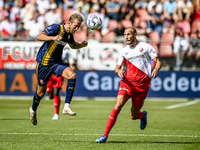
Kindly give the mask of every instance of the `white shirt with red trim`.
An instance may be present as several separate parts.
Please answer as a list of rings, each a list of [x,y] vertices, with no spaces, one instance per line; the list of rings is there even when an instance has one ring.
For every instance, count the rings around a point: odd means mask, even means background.
[[[118,65],[122,66],[124,62],[126,63],[127,67],[127,71],[124,76],[123,80],[127,81],[133,85],[134,86],[140,87],[143,88],[149,87],[151,84],[151,59],[153,59],[158,56],[155,49],[149,44],[144,42],[139,42],[133,47],[129,45],[126,46],[122,49],[118,58],[117,65]]]
[[[0,25],[0,31],[2,31],[4,35],[10,35],[8,36],[12,35],[15,30],[16,32],[16,23],[11,21],[10,22],[6,20],[5,20],[1,22]]]

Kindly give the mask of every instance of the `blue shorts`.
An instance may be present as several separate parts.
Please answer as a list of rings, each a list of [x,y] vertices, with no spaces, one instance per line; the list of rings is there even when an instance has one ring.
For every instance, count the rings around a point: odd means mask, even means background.
[[[54,74],[58,77],[58,76],[62,76],[62,74],[66,67],[67,69],[69,66],[69,64],[68,63],[60,62],[56,64],[55,64],[52,66],[48,66],[42,65],[39,63],[37,63],[36,70],[37,81],[39,86],[43,86],[46,85],[49,80],[49,79],[53,73]]]

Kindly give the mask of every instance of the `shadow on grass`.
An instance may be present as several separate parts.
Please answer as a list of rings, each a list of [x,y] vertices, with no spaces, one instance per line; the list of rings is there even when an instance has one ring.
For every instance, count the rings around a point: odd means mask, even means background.
[[[138,141],[107,141],[107,143],[136,143],[134,144],[141,143],[149,143],[164,144],[200,144],[200,142],[164,142],[150,141],[142,141],[144,142]]]
[[[118,144],[122,143],[121,144],[125,143],[123,144],[129,144],[127,143],[132,144],[130,143],[135,144],[146,144],[150,143],[159,144],[200,144],[200,142],[164,142],[148,141],[142,141],[144,142],[136,141],[108,141],[105,143],[97,143],[94,141],[87,141],[87,142],[91,144],[98,144],[102,145],[107,144],[115,144],[120,143]],[[63,140],[65,141],[55,140],[51,140],[54,142],[59,142],[63,143],[61,142],[68,143],[85,143],[86,141],[82,141],[78,140],[79,141],[73,140],[65,140],[67,141]]]
[[[81,117],[77,116],[78,117],[69,116],[68,119],[71,120],[80,120],[78,121],[84,120],[82,121],[91,120],[97,120],[98,121],[103,120],[107,120],[107,118],[94,118],[90,117],[92,118],[85,117]]]
[[[31,120],[28,118],[0,118],[0,120]]]

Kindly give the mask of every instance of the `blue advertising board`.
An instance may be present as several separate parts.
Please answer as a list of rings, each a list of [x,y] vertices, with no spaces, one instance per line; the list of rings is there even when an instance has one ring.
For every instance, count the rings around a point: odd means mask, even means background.
[[[166,97],[187,98],[200,98],[200,72],[184,72],[164,71],[160,71],[157,78],[152,80],[150,89],[148,97]],[[117,97],[117,92],[121,78],[116,75],[113,71],[82,71],[76,70],[77,79],[76,88],[73,96],[88,97]],[[0,70],[0,95],[11,96],[32,96],[36,91],[36,87],[37,83],[36,78],[35,71],[31,70]],[[61,96],[65,95],[65,91],[61,91]]]

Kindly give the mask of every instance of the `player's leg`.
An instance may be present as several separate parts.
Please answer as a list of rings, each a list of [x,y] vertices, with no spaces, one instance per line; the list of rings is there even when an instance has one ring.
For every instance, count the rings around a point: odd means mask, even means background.
[[[120,81],[120,87],[118,91],[117,101],[114,108],[111,113],[108,119],[105,130],[104,135],[100,138],[95,141],[98,143],[105,143],[108,137],[108,135],[115,123],[117,119],[117,117],[121,110],[124,105],[127,101],[132,95],[131,89],[129,85],[124,81],[122,81],[124,80]]]
[[[53,81],[51,79],[50,77],[50,79],[47,83],[47,91],[46,92],[48,93],[49,99],[53,99],[53,86],[52,88]]]
[[[53,74],[51,78],[52,80],[53,94],[54,104],[55,112],[53,117],[52,120],[57,120],[59,119],[59,115],[60,101],[60,93],[59,95],[63,79],[63,77],[61,76],[58,77]]]
[[[70,116],[74,116],[77,114],[70,109],[70,105],[73,95],[75,89],[76,81],[76,75],[72,69],[71,69],[67,63],[63,63],[62,61],[58,63],[55,70],[54,69],[54,73],[57,75],[60,75],[67,79],[68,81],[67,85],[66,92],[65,104],[62,112],[65,114],[72,115]]]
[[[38,107],[41,100],[45,94],[46,92],[47,87],[46,85],[42,86],[40,86],[38,85],[37,91],[34,96],[33,99],[32,107],[30,107],[30,119],[33,125],[37,125],[37,120],[36,113],[37,107]]]
[[[144,130],[146,128],[147,124],[147,112],[145,111],[140,111],[140,107],[139,109],[134,107],[132,104],[130,115],[131,117],[131,119],[136,120],[136,119],[140,119],[140,126],[141,130]]]
[[[117,101],[114,108],[113,109],[109,117],[107,122],[106,127],[104,134],[104,136],[108,137],[108,135],[115,123],[117,119],[118,115],[120,112],[122,108],[127,101],[126,97],[123,95],[118,95],[117,97]]]
[[[54,87],[54,91],[53,89],[54,93],[53,92],[54,97],[53,95],[54,100],[54,104],[55,112],[53,117],[52,120],[58,120],[59,118],[59,114],[60,102],[60,98],[59,91],[60,93],[60,88]]]
[[[51,101],[53,98],[53,89],[52,91],[48,91],[47,89],[48,96]]]
[[[147,112],[145,111],[140,111],[144,103],[146,97],[148,93],[149,89],[147,88],[148,89],[143,89],[142,93],[141,91],[137,91],[137,93],[134,93],[133,97],[132,98],[132,105],[131,109],[130,114],[131,119],[136,120],[136,119],[140,119],[140,126],[141,130],[145,129],[147,125]]]
[[[144,114],[139,110],[142,108],[136,108],[132,105],[130,113],[130,116],[132,120],[141,119],[145,117]]]
[[[118,115],[120,112],[125,103],[127,102],[128,98],[123,95],[118,95],[117,97],[117,101],[114,108],[113,109],[108,119],[105,130],[104,135],[100,138],[95,141],[98,143],[105,143],[108,137],[108,135],[111,130],[115,124],[115,123],[117,119]]]
[[[46,92],[47,86],[48,85],[40,86],[38,85],[37,91],[34,96],[33,101],[32,107],[33,111],[36,111],[38,106],[39,106],[40,101],[44,96]]]
[[[63,71],[62,76],[66,78],[67,79],[68,79],[67,87],[66,92],[65,105],[64,103],[63,113],[66,114],[71,115],[69,116],[74,116],[77,114],[70,109],[70,104],[74,93],[76,82],[76,75],[73,70],[69,67],[67,68]]]
[[[52,70],[55,68],[51,67],[45,66],[38,63],[37,64],[36,68],[37,82],[38,80],[37,92],[34,94],[33,99],[32,107],[30,107],[30,118],[33,125],[37,125],[36,111],[42,98],[43,98],[46,92],[47,88],[47,83],[52,74]]]

